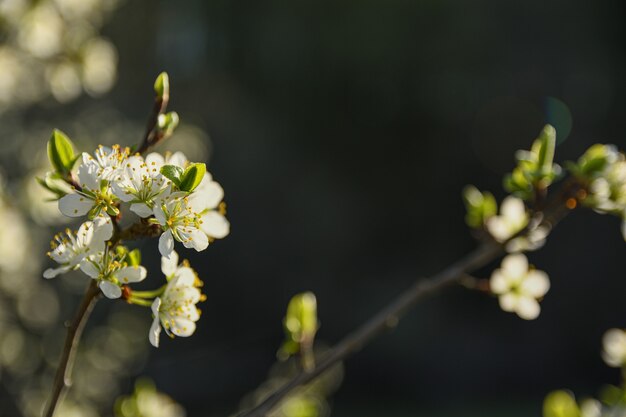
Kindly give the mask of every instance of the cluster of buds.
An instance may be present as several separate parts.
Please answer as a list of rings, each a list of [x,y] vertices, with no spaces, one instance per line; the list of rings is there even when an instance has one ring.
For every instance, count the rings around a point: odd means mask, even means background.
[[[222,187],[213,180],[204,163],[189,162],[182,152],[163,155],[153,152],[144,156],[145,151],[170,135],[178,122],[176,113],[164,113],[169,91],[167,75],[162,73],[155,84],[156,100],[159,105],[155,124],[149,134],[150,143],[139,147],[142,153],[117,145],[110,147],[99,146],[94,153],[75,153],[75,144],[63,133],[55,129],[48,143],[48,156],[53,170],[38,182],[57,196],[60,213],[73,218],[87,217],[76,232],[69,230],[56,236],[49,255],[60,266],[44,271],[44,278],[52,278],[72,270],[79,270],[96,281],[103,294],[110,299],[124,298],[131,303],[152,308],[157,328],[153,326],[150,332],[150,342],[158,347],[159,322],[169,335],[188,336],[194,332],[199,315],[196,304],[204,298],[200,292],[201,281],[185,261],[178,266],[178,256],[174,249],[176,240],[187,248],[204,251],[212,241],[229,235],[230,226],[225,216]],[[124,239],[159,236],[159,249],[167,282],[155,291],[133,291],[130,285],[145,280],[148,272],[141,264],[141,254],[122,245]]]
[[[550,281],[546,273],[530,266],[524,252],[535,250],[543,246],[552,226],[551,219],[546,218],[546,211],[548,188],[567,171],[572,175],[564,187],[564,191],[557,203],[568,209],[576,208],[579,202],[601,213],[609,213],[626,218],[626,158],[612,145],[594,145],[576,162],[567,162],[564,170],[554,162],[556,143],[556,130],[548,124],[533,143],[530,150],[521,150],[516,153],[517,164],[511,173],[504,177],[504,187],[510,194],[503,199],[498,215],[498,204],[492,193],[479,191],[475,186],[468,186],[464,189],[463,198],[467,209],[466,222],[479,236],[502,245],[510,255],[504,258],[501,267],[493,272],[489,284],[490,292],[498,296],[502,310],[515,313],[523,319],[535,319],[540,313],[539,303],[550,287]],[[621,227],[626,240],[626,219]]]

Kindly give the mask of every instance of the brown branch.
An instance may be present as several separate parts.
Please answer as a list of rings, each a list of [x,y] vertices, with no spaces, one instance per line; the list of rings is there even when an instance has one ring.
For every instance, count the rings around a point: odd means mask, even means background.
[[[500,244],[490,240],[463,258],[431,278],[418,281],[379,312],[343,339],[322,358],[313,370],[301,372],[283,386],[279,388],[254,407],[237,415],[237,417],[265,417],[286,397],[295,389],[312,381],[333,366],[360,350],[373,339],[387,330],[395,327],[403,316],[423,297],[446,287],[461,280],[473,271],[485,266],[505,253],[504,246],[507,242]],[[567,180],[554,198],[547,202],[541,223],[552,228],[571,210],[564,203],[579,191],[579,184],[574,180]],[[510,238],[512,239],[526,233],[527,228]]]
[[[89,285],[78,308],[73,321],[69,324],[63,350],[61,354],[57,371],[54,379],[51,396],[44,413],[44,417],[53,417],[62,395],[65,389],[71,385],[71,377],[72,369],[81,335],[90,314],[100,294],[96,280],[91,280]]]
[[[159,115],[166,111],[169,100],[169,92],[165,92],[162,96],[156,95],[152,111],[149,117],[147,127],[143,139],[136,152],[142,154],[148,151],[152,147],[156,145],[163,137],[158,134],[157,124]]]
[[[356,352],[369,343],[374,338],[387,330],[396,326],[398,322],[415,303],[422,298],[455,282],[467,272],[478,268],[494,260],[504,252],[500,245],[493,243],[481,246],[462,259],[430,279],[420,280],[373,317],[352,333],[347,336],[332,349],[327,356],[323,357],[312,371],[300,373],[294,378],[269,396],[262,402],[252,409],[239,415],[239,417],[264,417],[283,399],[294,389],[310,382],[334,365]]]

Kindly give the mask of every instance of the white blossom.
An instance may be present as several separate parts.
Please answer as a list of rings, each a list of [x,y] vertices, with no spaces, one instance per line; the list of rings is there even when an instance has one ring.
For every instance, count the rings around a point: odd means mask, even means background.
[[[53,260],[61,265],[59,268],[50,268],[45,271],[43,275],[46,278],[52,278],[58,275],[77,268],[82,260],[91,254],[104,250],[106,241],[111,238],[113,232],[113,228],[111,220],[108,216],[103,215],[96,218],[92,221],[87,221],[81,225],[77,232],[73,232],[67,229],[65,233],[56,235],[55,238],[51,243],[52,249],[48,254]]]
[[[100,168],[98,175],[100,179],[109,180],[113,179],[115,176],[117,171],[123,166],[124,162],[128,156],[129,152],[129,148],[122,148],[118,145],[114,145],[110,148],[99,145],[94,153],[95,157],[94,160]]]
[[[160,172],[161,163],[150,156],[156,154],[149,154],[145,161],[140,155],[130,157],[124,161],[124,166],[116,171],[115,177],[112,182],[112,189],[114,193],[120,200],[131,203],[130,209],[139,216],[145,218],[152,215],[156,198],[164,192],[170,183]]]
[[[118,258],[105,247],[105,250],[91,255],[82,260],[80,264],[80,269],[90,277],[98,281],[98,285],[106,297],[112,299],[119,298],[122,294],[121,285],[143,281],[146,278],[147,272],[143,266],[130,266]]]
[[[489,218],[486,224],[488,230],[495,239],[500,242],[504,242],[523,229],[527,225],[529,220],[524,203],[520,198],[509,196],[503,200],[500,210],[500,215]]]
[[[607,331],[603,337],[603,349],[602,356],[607,365],[614,367],[622,367],[626,365],[626,331],[621,329],[614,328]]]
[[[207,248],[209,243],[208,237],[201,229],[202,217],[194,208],[193,204],[195,201],[187,193],[179,192],[174,192],[159,204],[155,204],[154,210],[155,220],[163,228],[164,232],[159,239],[159,250],[162,256],[169,258],[174,250],[174,240],[181,242],[187,248],[193,248],[197,251],[201,251]]]
[[[221,204],[224,194],[223,188],[218,183],[214,181],[209,173],[206,173],[202,181],[190,197],[192,201],[192,206],[198,210],[201,218],[200,229],[211,239],[220,239],[226,237],[230,231],[230,224],[224,215],[224,211]]]
[[[548,291],[550,287],[550,282],[546,273],[529,267],[527,258],[522,254],[513,254],[505,257],[502,262],[501,267],[493,272],[490,282],[491,291],[495,294],[499,296],[499,302],[500,306],[504,311],[513,312],[523,319],[530,320],[537,318],[540,312],[540,306],[538,300],[542,298]]]
[[[173,252],[169,258],[162,257],[162,271],[168,279],[168,283],[161,297],[157,297],[152,304],[152,311],[154,318],[149,335],[150,344],[158,348],[161,326],[168,335],[186,337],[194,333],[196,326],[195,322],[200,318],[200,312],[195,305],[204,298],[197,287],[201,285],[201,281],[197,277],[195,273],[185,261],[179,266],[177,252]]]
[[[77,170],[76,177],[77,182],[80,189],[66,195],[59,200],[59,210],[65,215],[71,217],[79,217],[89,213],[92,216],[96,216],[104,211],[113,210],[115,201],[115,196],[111,194],[107,179],[105,177],[111,175],[112,166],[108,165],[104,166],[100,165],[101,161],[95,159],[86,153],[83,153],[81,163]],[[106,158],[102,160],[106,163],[112,162]]]

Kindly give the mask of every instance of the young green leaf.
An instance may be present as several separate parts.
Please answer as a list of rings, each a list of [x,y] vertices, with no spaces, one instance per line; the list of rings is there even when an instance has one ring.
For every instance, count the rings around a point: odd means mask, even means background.
[[[75,158],[73,144],[69,138],[64,133],[59,130],[55,129],[52,134],[48,142],[47,148],[48,156],[50,162],[55,171],[64,175],[70,172],[73,165],[76,159]]]
[[[169,96],[169,78],[167,72],[161,72],[157,78],[154,85],[154,89],[157,96],[162,99]]]
[[[181,191],[191,192],[200,184],[205,175],[206,171],[206,165],[203,163],[195,163],[188,166],[181,178],[180,183],[178,186]]]
[[[180,188],[181,181],[184,171],[181,167],[174,165],[164,165],[160,170],[161,174],[170,180],[178,187]]]

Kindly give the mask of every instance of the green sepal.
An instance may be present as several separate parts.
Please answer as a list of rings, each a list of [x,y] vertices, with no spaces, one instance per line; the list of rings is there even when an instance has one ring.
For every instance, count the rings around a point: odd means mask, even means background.
[[[206,165],[203,163],[193,163],[186,168],[181,178],[180,183],[178,186],[181,191],[191,192],[200,184],[204,177],[206,173]]]
[[[66,134],[55,128],[47,144],[47,151],[49,160],[51,165],[56,172],[66,175],[70,172],[76,160],[73,144]]]
[[[127,261],[130,267],[131,266],[140,266],[141,264],[141,253],[139,249],[135,249],[127,253]]]
[[[183,168],[175,165],[164,165],[160,170],[161,174],[167,178],[172,181],[173,184],[180,188],[181,181],[182,175],[183,177],[184,172]]]

